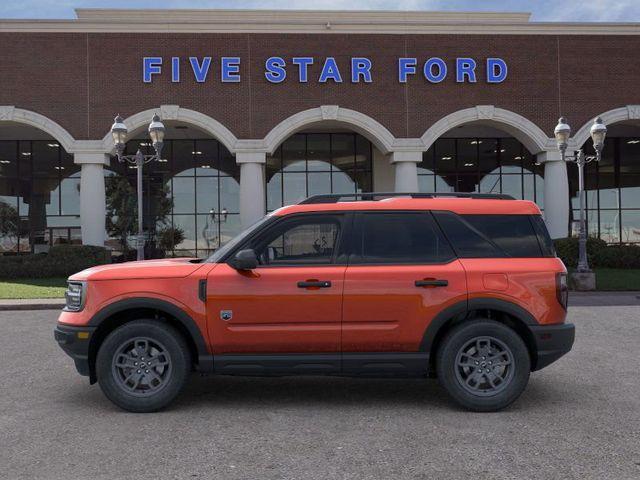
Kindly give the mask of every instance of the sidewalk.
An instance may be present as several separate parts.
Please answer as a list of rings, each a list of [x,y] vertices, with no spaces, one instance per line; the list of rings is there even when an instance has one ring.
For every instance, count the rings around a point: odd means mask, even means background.
[[[581,292],[569,291],[569,307],[576,306],[640,306],[640,291],[616,292],[599,291],[589,292]]]
[[[601,291],[591,292],[576,292],[572,291],[569,295],[569,307],[576,306],[576,307],[587,306],[640,306],[640,291],[620,292],[605,292]],[[64,299],[0,299],[0,311],[33,310],[59,310],[63,308],[65,303]]]

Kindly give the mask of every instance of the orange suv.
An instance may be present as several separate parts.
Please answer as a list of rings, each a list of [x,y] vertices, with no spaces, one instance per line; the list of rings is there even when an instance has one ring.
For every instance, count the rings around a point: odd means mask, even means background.
[[[96,382],[111,401],[128,411],[149,412],[167,406],[183,389],[192,371],[228,375],[436,376],[457,403],[474,411],[496,411],[514,402],[524,390],[531,372],[545,367],[569,351],[574,341],[574,325],[565,323],[568,296],[565,265],[556,256],[538,207],[530,201],[514,200],[506,195],[472,194],[367,194],[321,195],[275,211],[227,243],[207,259],[172,259],[136,262],[90,268],[70,277],[65,306],[55,329],[55,339],[74,360],[78,372]]]

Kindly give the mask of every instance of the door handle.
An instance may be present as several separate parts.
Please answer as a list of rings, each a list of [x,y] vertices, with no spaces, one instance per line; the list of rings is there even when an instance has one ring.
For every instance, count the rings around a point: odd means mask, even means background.
[[[415,286],[418,287],[444,287],[448,286],[448,280],[440,279],[426,279],[424,280],[416,280],[415,282]]]
[[[331,281],[322,281],[312,280],[308,280],[306,281],[299,281],[297,284],[298,288],[327,288],[331,287]]]

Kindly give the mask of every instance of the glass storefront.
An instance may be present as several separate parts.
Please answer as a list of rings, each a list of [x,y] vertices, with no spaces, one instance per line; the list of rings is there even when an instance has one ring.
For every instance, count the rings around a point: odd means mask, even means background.
[[[162,153],[162,161],[149,162],[143,167],[144,215],[145,228],[155,239],[169,227],[182,230],[184,240],[175,246],[168,255],[205,257],[240,231],[239,208],[239,190],[240,170],[233,155],[215,139],[198,139],[193,140],[166,140]],[[111,168],[104,171],[107,177],[107,193],[109,193],[109,182],[124,176],[135,191],[136,179],[136,166],[129,164],[119,163],[115,157],[111,161]],[[153,149],[148,140],[128,141],[125,153],[132,154],[140,147],[144,154],[151,154]],[[118,238],[110,238],[107,244],[116,250],[120,249]],[[129,246],[134,247],[133,238],[129,239]],[[106,201],[109,205],[109,194]]]
[[[162,232],[172,228],[180,229],[184,239],[168,251],[169,255],[205,256],[239,232],[239,167],[228,150],[214,138],[188,140],[166,140],[162,161],[145,164],[143,185],[145,229],[156,244]],[[53,244],[81,244],[80,221],[80,168],[58,143],[52,140],[14,141],[0,141],[0,253],[9,254],[47,251]],[[266,199],[268,212],[315,194],[373,191],[373,146],[367,139],[356,133],[300,133],[289,138],[266,161]],[[424,155],[418,167],[420,191],[505,193],[517,198],[533,200],[544,209],[543,186],[544,166],[535,164],[535,158],[514,138],[440,138]],[[601,163],[590,163],[586,169],[588,232],[610,243],[640,243],[640,139],[631,137],[607,137]],[[135,200],[136,168],[112,158],[110,167],[105,168],[107,187],[119,178],[127,180],[131,202]],[[576,235],[579,204],[577,193],[577,166],[568,163],[571,229]],[[146,154],[153,151],[147,139],[128,142],[126,153],[133,154],[139,146]],[[106,244],[117,252],[122,249],[118,236],[113,234]],[[133,248],[133,237],[124,239]]]
[[[73,158],[54,140],[22,141],[12,141],[2,140],[0,144],[0,253],[9,254],[17,253],[46,252],[52,245],[81,243],[79,208],[80,202],[80,166],[73,164]]]
[[[585,183],[587,214],[587,226],[589,234],[600,238],[609,243],[640,243],[640,138],[632,137],[607,137],[600,163],[592,162],[585,167]],[[577,166],[571,163],[567,165],[571,203],[571,230],[577,236],[579,213],[578,180]],[[589,154],[593,151],[591,139],[584,146],[585,153]]]
[[[266,199],[267,211],[270,212],[285,205],[294,204],[311,195],[329,193],[347,193],[368,192],[372,191],[372,143],[362,136],[354,133],[299,133],[288,138],[266,161]]]
[[[536,160],[517,139],[510,138],[439,138],[423,156],[423,161],[418,165],[419,189],[423,192],[472,192],[509,194],[515,198],[535,201],[544,210],[543,185],[544,166],[535,164]]]

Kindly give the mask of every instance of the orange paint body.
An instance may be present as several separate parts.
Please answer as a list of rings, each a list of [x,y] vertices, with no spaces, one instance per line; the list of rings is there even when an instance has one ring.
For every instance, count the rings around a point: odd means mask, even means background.
[[[556,274],[567,271],[558,258],[526,258],[472,259],[466,258],[435,265],[379,265],[261,266],[251,271],[238,271],[223,263],[196,263],[188,259],[136,262],[91,268],[72,276],[70,280],[87,281],[87,303],[81,312],[62,312],[58,321],[63,325],[84,326],[104,308],[123,299],[143,297],[163,300],[174,305],[192,318],[203,336],[210,354],[361,352],[416,352],[432,319],[448,307],[471,299],[483,298],[505,300],[524,308],[541,325],[564,323],[566,312],[557,299]],[[387,200],[287,206],[273,213],[275,217],[308,212],[403,210],[444,210],[462,214],[505,214],[540,215],[538,207],[530,201],[480,200],[453,198],[415,199],[396,198]],[[445,279],[449,285],[442,287],[416,287],[415,280]],[[331,288],[299,288],[296,283],[310,280],[331,282]],[[206,302],[199,298],[199,282],[207,281]],[[223,318],[225,312],[231,312],[231,318]]]

